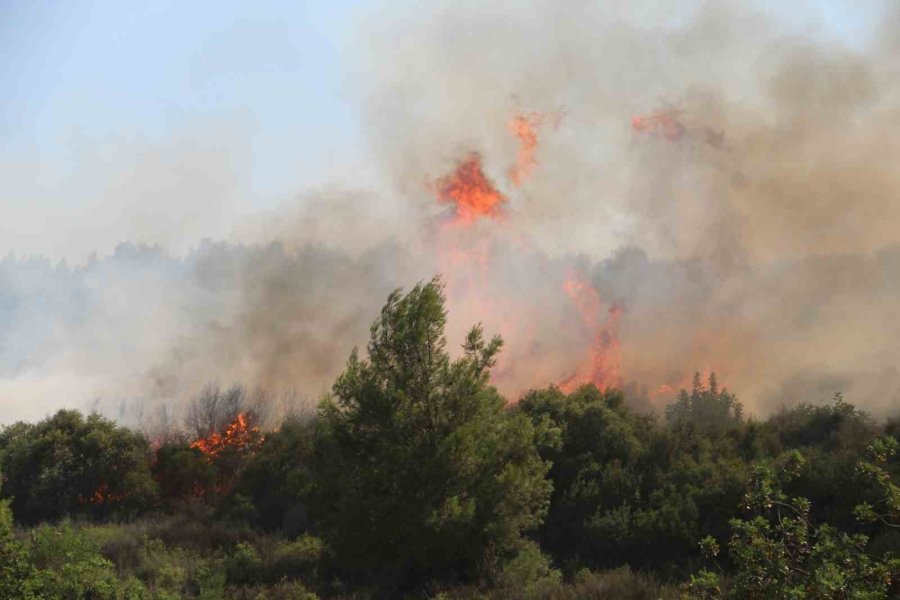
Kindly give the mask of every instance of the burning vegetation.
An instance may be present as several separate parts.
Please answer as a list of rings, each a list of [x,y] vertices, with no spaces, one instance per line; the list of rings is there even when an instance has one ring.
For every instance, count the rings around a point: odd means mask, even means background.
[[[0,429],[0,598],[346,598],[355,597],[527,598],[900,599],[900,425],[896,419],[898,381],[898,189],[896,18],[869,41],[877,51],[819,40],[765,38],[749,78],[734,69],[767,28],[728,3],[710,2],[689,26],[657,10],[612,23],[582,23],[584,6],[556,5],[487,39],[500,50],[522,30],[522,52],[483,52],[473,31],[495,27],[495,19],[435,19],[456,55],[441,63],[441,47],[395,56],[375,127],[414,135],[379,136],[379,161],[397,163],[398,188],[441,215],[424,223],[406,204],[390,215],[399,229],[366,236],[344,235],[347,222],[363,226],[359,202],[330,224],[335,197],[324,193],[317,208],[243,245],[209,244],[182,261],[136,247],[56,276],[78,281],[76,311],[91,299],[101,319],[61,318],[60,323],[124,323],[130,336],[149,306],[121,315],[118,286],[149,255],[157,288],[177,271],[171,319],[192,328],[158,344],[154,327],[134,347],[154,347],[153,361],[125,360],[144,398],[193,402],[160,421],[175,432],[148,439],[118,423],[72,411]],[[247,388],[209,386],[195,398],[182,398],[224,372],[272,388],[328,389],[314,414],[271,417]],[[29,306],[63,305],[43,288],[23,302],[16,285],[0,288],[0,299],[26,327],[7,337],[19,342],[34,328]],[[37,361],[10,356],[4,346],[0,366],[14,376]],[[18,281],[15,258],[0,262],[0,283]],[[565,130],[546,108],[562,101],[570,108]],[[847,393],[864,410],[831,393],[856,384],[870,394]],[[530,110],[508,101],[520,84]],[[112,352],[98,351],[97,370],[106,369]],[[639,115],[661,96],[677,99]]]
[[[108,484],[103,483],[90,495],[86,497],[82,495],[78,495],[78,503],[81,504],[99,505],[111,503],[117,503],[121,502],[125,499],[125,495],[122,493],[111,492]]]
[[[207,437],[198,439],[191,444],[191,448],[199,450],[208,460],[213,461],[226,454],[242,454],[251,452],[258,448],[262,441],[262,435],[259,428],[252,423],[256,420],[250,413],[241,412],[226,426],[222,432],[211,432]]]
[[[531,331],[527,324],[537,316],[528,312],[537,308],[527,306],[517,299],[498,294],[491,282],[497,275],[496,255],[499,243],[498,228],[515,219],[514,213],[504,209],[509,200],[484,173],[482,155],[473,152],[460,162],[455,171],[435,181],[438,202],[452,204],[455,210],[436,241],[441,259],[441,273],[450,282],[449,291],[451,298],[474,314],[499,326],[501,334],[508,337],[510,332]],[[618,330],[625,306],[617,302],[604,306],[598,291],[584,274],[571,267],[556,300],[574,311],[578,325],[574,343],[587,342],[586,355],[555,382],[563,391],[571,392],[584,384],[591,384],[602,390],[619,387],[625,383]],[[520,143],[516,163],[506,174],[514,189],[521,186],[537,167],[538,129],[549,119],[543,112],[517,113],[509,123],[509,130]],[[635,130],[661,136],[668,141],[676,141],[685,129],[675,118],[675,112],[659,112],[633,119],[632,125]],[[532,334],[517,337],[518,344],[534,343]],[[473,225],[483,219],[489,226],[475,230]],[[518,237],[516,243],[525,247],[530,243],[525,237]],[[678,390],[662,385],[659,389],[673,394]],[[558,125],[561,115],[551,116],[554,126]]]
[[[617,331],[617,325],[623,309],[615,304],[608,308],[605,321],[602,317],[602,307],[600,297],[596,289],[579,274],[572,274],[564,284],[563,289],[572,301],[579,314],[585,330],[591,337],[589,356],[577,366],[574,372],[559,382],[559,387],[568,394],[587,382],[602,390],[622,386],[620,349]]]

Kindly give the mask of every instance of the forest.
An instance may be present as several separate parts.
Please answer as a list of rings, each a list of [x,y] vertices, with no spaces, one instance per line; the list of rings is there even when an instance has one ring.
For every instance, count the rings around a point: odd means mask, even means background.
[[[0,598],[21,599],[423,599],[829,599],[900,598],[900,420],[876,420],[839,393],[816,404],[790,403],[765,418],[754,417],[714,375],[700,376],[659,414],[650,413],[621,390],[585,385],[567,394],[554,385],[506,399],[491,385],[491,370],[504,343],[475,325],[464,340],[447,340],[445,297],[440,280],[392,293],[373,324],[366,349],[353,351],[331,390],[312,411],[288,416],[276,427],[264,426],[265,392],[209,385],[165,435],[151,436],[98,415],[64,409],[36,423],[17,422],[0,430]]]

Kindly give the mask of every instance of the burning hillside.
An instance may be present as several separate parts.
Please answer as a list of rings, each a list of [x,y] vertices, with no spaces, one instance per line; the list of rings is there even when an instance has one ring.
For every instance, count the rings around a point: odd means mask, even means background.
[[[752,412],[762,415],[784,404],[828,397],[837,390],[877,415],[892,411],[900,391],[898,312],[900,301],[900,178],[898,174],[896,14],[879,15],[863,36],[843,40],[743,3],[715,2],[690,11],[676,2],[647,11],[625,4],[613,10],[565,6],[536,0],[497,13],[482,6],[452,5],[438,19],[426,6],[371,36],[371,63],[358,81],[372,176],[369,183],[355,167],[336,185],[317,188],[264,216],[241,218],[232,238],[203,242],[179,256],[158,247],[123,244],[116,251],[76,266],[11,256],[0,263],[0,394],[15,399],[7,419],[32,418],[56,407],[63,396],[130,421],[175,419],[188,399],[210,381],[226,378],[275,391],[295,391],[312,403],[329,389],[353,347],[364,343],[374,308],[394,289],[441,274],[447,286],[449,339],[459,339],[473,322],[505,338],[493,381],[511,401],[532,387],[586,383],[642,390],[659,411],[695,371],[717,371]],[[190,207],[194,196],[175,187],[170,195]]]
[[[435,185],[438,202],[450,204],[454,207],[444,224],[443,233],[436,238],[441,274],[451,282],[451,300],[466,307],[481,320],[487,320],[507,339],[511,337],[520,345],[511,352],[527,361],[535,360],[530,353],[536,342],[533,328],[525,327],[526,335],[518,335],[525,324],[533,322],[548,312],[546,307],[529,305],[491,284],[498,276],[495,255],[504,251],[497,244],[523,248],[533,243],[522,235],[510,239],[489,228],[474,229],[478,220],[497,221],[493,227],[505,227],[515,225],[507,222],[508,214],[501,209],[509,200],[484,173],[481,154],[473,153],[458,164],[455,171],[438,179]],[[598,291],[584,274],[570,266],[553,309],[565,313],[571,309],[578,317],[572,333],[576,343],[584,346],[583,357],[568,351],[564,355],[574,362],[554,381],[563,391],[570,392],[582,384],[592,384],[601,389],[620,387],[626,382],[622,369],[618,324],[623,312],[622,305],[614,302],[604,306]],[[536,130],[544,121],[544,113],[516,114],[510,122],[510,131],[520,143],[516,164],[507,171],[508,180],[516,188],[521,187],[532,174],[537,165],[538,138]],[[636,117],[632,124],[636,131],[659,133],[668,141],[678,141],[685,129],[667,113],[661,112],[644,117]],[[497,385],[511,384],[524,388],[545,384],[541,380],[506,382],[502,370]],[[665,383],[652,382],[661,390],[677,391]],[[447,228],[462,230],[448,233]]]

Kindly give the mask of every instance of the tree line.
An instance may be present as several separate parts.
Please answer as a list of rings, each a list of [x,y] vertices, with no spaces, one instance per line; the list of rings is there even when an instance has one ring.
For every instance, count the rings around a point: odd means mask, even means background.
[[[536,598],[779,598],[878,599],[900,595],[900,461],[896,458],[898,422],[877,422],[838,395],[828,404],[787,408],[762,421],[748,418],[735,394],[698,375],[659,418],[630,409],[624,392],[586,385],[568,395],[555,387],[529,391],[515,403],[506,402],[488,380],[503,341],[473,326],[457,359],[451,356],[444,333],[447,318],[442,285],[436,280],[391,294],[374,324],[364,356],[355,351],[314,415],[289,417],[273,432],[259,428],[259,398],[238,389],[206,388],[187,415],[191,435],[154,440],[101,417],[64,410],[36,424],[16,423],[0,431],[0,465],[3,501],[0,505],[0,598]]]

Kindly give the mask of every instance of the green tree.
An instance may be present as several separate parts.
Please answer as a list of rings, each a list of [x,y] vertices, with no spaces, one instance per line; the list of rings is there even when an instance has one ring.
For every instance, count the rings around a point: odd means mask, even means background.
[[[834,599],[876,600],[893,597],[900,574],[900,562],[894,559],[873,557],[866,553],[867,535],[849,534],[827,524],[815,524],[810,517],[811,503],[804,498],[788,496],[783,490],[784,484],[799,473],[805,463],[801,453],[794,451],[785,456],[777,473],[761,462],[755,466],[750,488],[743,502],[747,518],[731,520],[732,534],[729,544],[734,565],[730,597],[751,600],[774,598],[819,600]],[[710,590],[716,578],[706,570],[697,578],[692,578],[693,591]],[[718,545],[709,537],[700,542],[712,557],[717,553]]]
[[[248,462],[241,472],[232,496],[227,502],[227,511],[233,516],[241,516],[269,531],[280,530],[290,536],[305,532],[309,526],[308,507],[312,483],[310,471],[316,423],[294,418],[285,421],[279,430],[268,434],[259,450]]]
[[[161,500],[167,504],[181,502],[193,498],[202,498],[213,492],[216,481],[216,473],[214,467],[199,450],[184,444],[169,444],[160,447],[156,453],[156,460],[152,468],[153,476],[159,485]]]
[[[743,406],[736,396],[725,389],[719,388],[715,372],[709,375],[708,386],[704,386],[699,373],[695,373],[690,394],[685,390],[681,390],[676,401],[666,407],[666,419],[674,428],[695,427],[709,434],[716,434],[740,424],[743,418]]]
[[[407,585],[430,580],[445,580],[499,571],[502,562],[524,548],[522,532],[539,525],[547,507],[551,484],[544,478],[548,468],[535,449],[535,428],[526,416],[506,410],[504,400],[487,380],[502,342],[496,337],[486,343],[479,325],[468,333],[461,358],[452,360],[446,349],[444,295],[440,281],[416,285],[408,294],[392,293],[372,328],[366,361],[354,349],[345,371],[334,384],[333,395],[321,403],[314,466],[316,488],[314,514],[341,564],[349,570],[376,576],[383,584]]]
[[[133,577],[118,578],[112,563],[101,555],[98,544],[81,531],[66,523],[56,526],[44,524],[31,531],[29,547],[29,559],[36,569],[29,583],[35,597],[45,600],[150,600],[150,595],[143,584]]]
[[[156,494],[156,485],[150,474],[150,451],[148,443],[143,436],[95,414],[85,419],[78,411],[63,410],[36,424],[18,423],[4,429],[0,435],[0,456],[6,477],[2,493],[12,498],[11,507],[17,520],[26,524],[73,515],[100,517],[114,514],[128,515],[147,507]]]
[[[530,416],[535,424],[558,436],[540,445],[542,455],[553,463],[550,473],[554,488],[550,510],[538,536],[544,546],[562,564],[604,568],[625,565],[668,572],[691,568],[691,562],[700,559],[695,540],[704,534],[726,534],[728,522],[746,487],[746,468],[737,455],[735,444],[726,438],[715,439],[693,428],[678,433],[656,427],[650,418],[629,413],[621,390],[602,391],[588,384],[568,395],[553,387],[528,393],[519,403],[517,408]]]
[[[900,529],[900,486],[894,483],[890,472],[887,467],[890,459],[895,456],[900,445],[892,435],[876,439],[867,449],[867,455],[865,460],[859,462],[858,469],[861,475],[866,479],[875,484],[878,490],[877,499],[873,502],[863,502],[855,508],[855,513],[860,520],[870,523],[876,523],[892,529]]]
[[[14,535],[12,514],[10,509],[8,500],[1,500],[0,505],[0,598],[15,598],[26,599],[33,598],[31,587],[31,579],[33,575],[33,568],[29,560],[26,548]]]
[[[878,495],[877,486],[856,468],[877,434],[878,428],[870,416],[844,400],[840,394],[835,394],[833,402],[816,406],[801,404],[778,412],[765,423],[770,439],[776,440],[770,455],[776,456],[795,449],[803,453],[804,465],[795,476],[784,482],[784,490],[788,495],[808,499],[812,504],[811,515],[814,522],[826,522],[845,531],[872,533],[871,528],[862,528],[854,515],[854,507],[865,502],[874,502]]]

